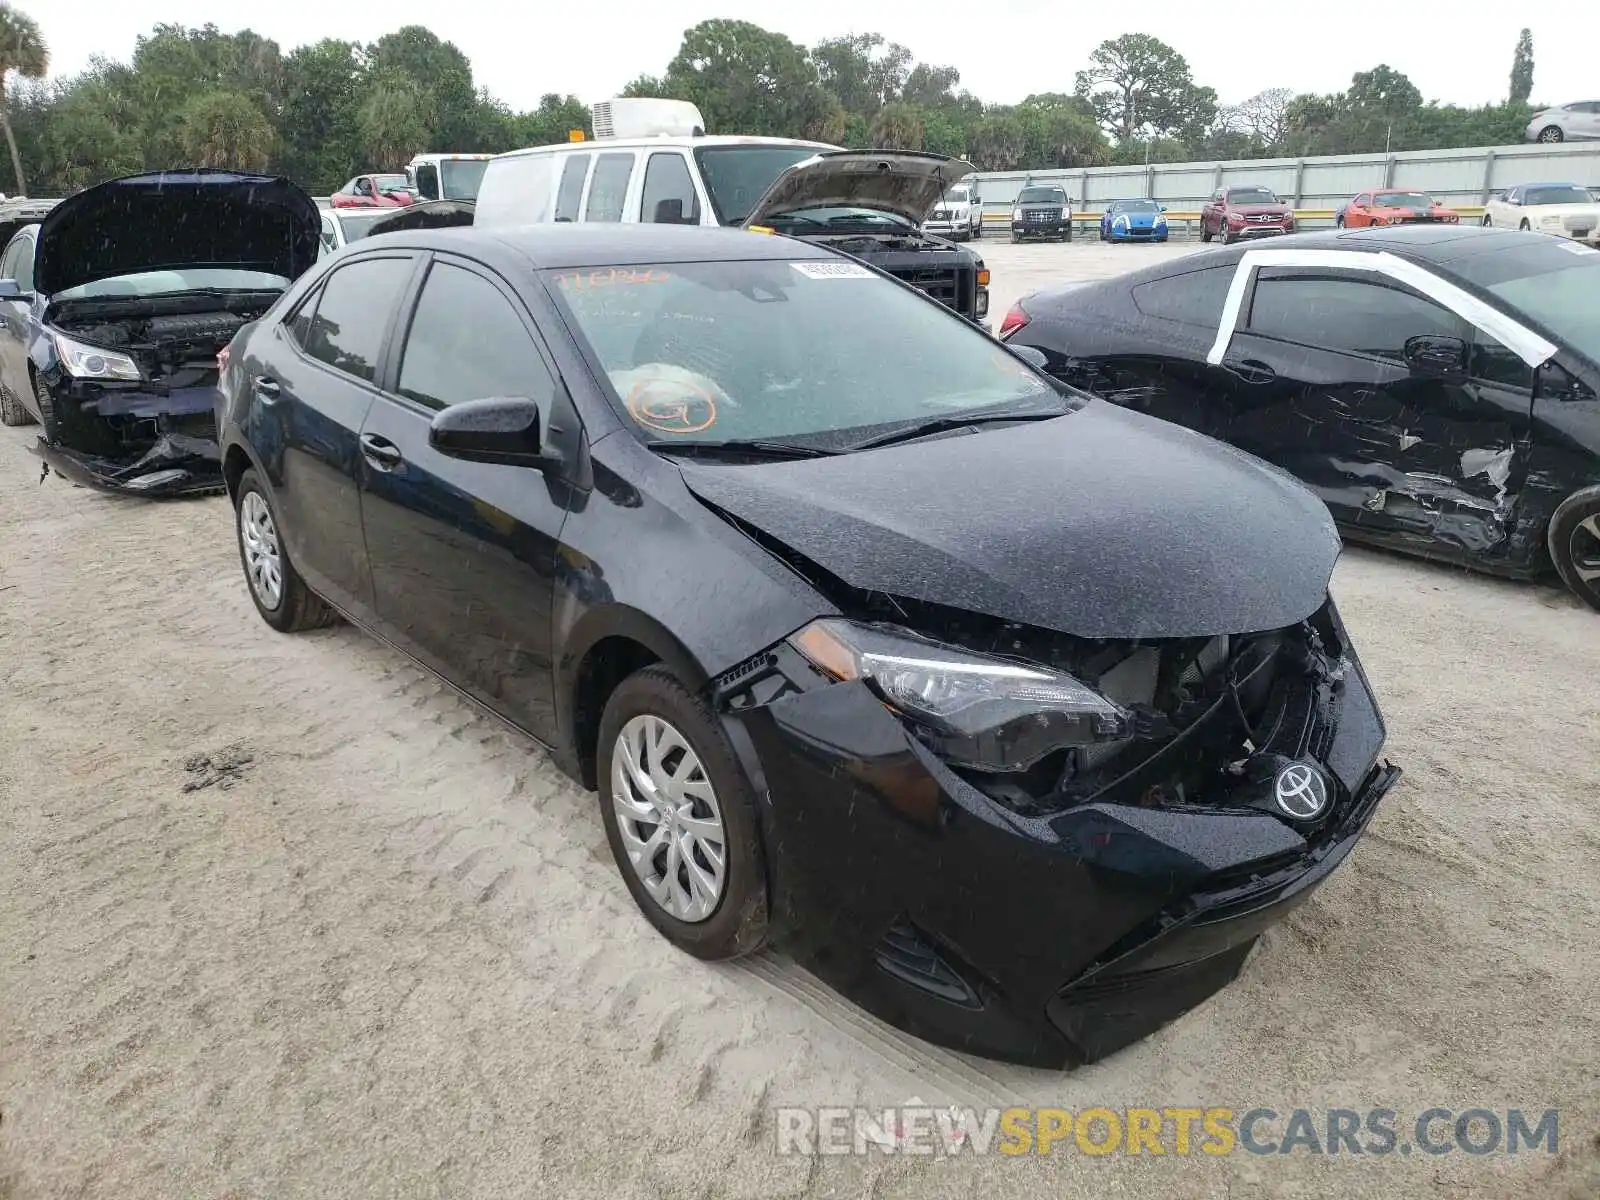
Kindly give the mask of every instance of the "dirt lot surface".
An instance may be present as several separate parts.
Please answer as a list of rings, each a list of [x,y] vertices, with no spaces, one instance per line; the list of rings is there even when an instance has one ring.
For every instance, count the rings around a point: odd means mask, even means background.
[[[942,1052],[881,1026],[775,955],[715,968],[678,955],[638,917],[610,860],[593,797],[565,782],[536,751],[392,652],[347,627],[286,639],[260,623],[246,598],[225,501],[123,502],[40,477],[30,429],[0,432],[0,1198],[427,1197],[1127,1196],[1266,1200],[1270,1197],[1587,1197],[1600,1193],[1600,969],[1600,618],[1555,589],[1505,584],[1357,550],[1345,554],[1334,588],[1391,722],[1390,755],[1408,771],[1353,857],[1311,903],[1266,937],[1239,982],[1147,1041],[1074,1075],[1026,1071]],[[776,1156],[771,1109],[784,1104],[898,1103],[912,1098],[961,1104],[1395,1108],[1405,1121],[1429,1107],[1560,1110],[1562,1155],[1516,1155],[1087,1157],[1068,1147],[1046,1157],[843,1159]],[[1110,273],[1162,249],[985,245],[1004,303],[1048,279]]]

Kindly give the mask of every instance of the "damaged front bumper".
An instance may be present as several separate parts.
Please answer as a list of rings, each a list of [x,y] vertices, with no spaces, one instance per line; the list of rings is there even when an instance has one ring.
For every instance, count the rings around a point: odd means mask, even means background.
[[[1313,685],[1292,679],[1249,721],[1227,695],[1117,782],[1088,800],[1031,815],[996,799],[932,754],[864,681],[786,688],[782,648],[716,680],[714,692],[760,797],[779,942],[825,981],[882,1018],[936,1044],[1022,1063],[1059,1068],[1092,1062],[1154,1031],[1234,979],[1261,932],[1307,899],[1349,854],[1400,771],[1378,760],[1385,734],[1381,715],[1352,652],[1337,679]],[[1248,759],[1316,762],[1332,789],[1328,810],[1316,825],[1297,824],[1274,813],[1249,769],[1230,773],[1221,747],[1241,741],[1236,720],[1250,726],[1259,740]],[[1155,779],[1193,772],[1200,763],[1214,781],[1196,801],[1176,803]]]
[[[51,470],[70,481],[108,492],[167,498],[218,493],[225,490],[218,446],[214,440],[179,434],[163,434],[152,447],[133,460],[107,458],[39,439],[31,449],[44,461],[46,474]]]

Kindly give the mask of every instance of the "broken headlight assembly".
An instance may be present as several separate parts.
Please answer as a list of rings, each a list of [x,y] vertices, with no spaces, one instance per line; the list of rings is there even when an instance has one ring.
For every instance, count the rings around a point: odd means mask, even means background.
[[[139,382],[143,378],[139,367],[130,356],[104,348],[78,342],[59,333],[51,333],[59,360],[68,375],[78,378]]]
[[[1024,771],[1057,749],[1125,740],[1134,735],[1134,715],[1073,677],[1045,666],[979,654],[920,637],[898,627],[827,618],[812,623],[789,638],[789,644],[820,671],[838,681],[862,680],[938,755],[952,765],[985,772],[1010,773]]]

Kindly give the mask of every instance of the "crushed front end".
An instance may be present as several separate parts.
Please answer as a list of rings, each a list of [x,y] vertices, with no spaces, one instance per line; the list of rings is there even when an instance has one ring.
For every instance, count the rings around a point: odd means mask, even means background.
[[[223,490],[221,463],[216,440],[217,356],[242,326],[270,304],[271,297],[211,302],[212,312],[180,311],[197,305],[193,297],[162,306],[123,300],[81,301],[58,306],[45,330],[56,365],[40,373],[36,385],[46,431],[34,449],[52,470],[73,481],[104,490],[149,496],[195,495]]]
[[[787,947],[824,979],[884,1018],[938,1044],[1015,1061],[1055,1067],[1091,1062],[1155,1030],[1234,979],[1260,933],[1305,899],[1347,855],[1400,772],[1378,759],[1386,730],[1367,681],[1331,600],[1305,622],[1259,634],[1131,642],[1087,640],[879,595],[855,619],[818,622],[713,682],[714,695],[762,797],[776,915]]]

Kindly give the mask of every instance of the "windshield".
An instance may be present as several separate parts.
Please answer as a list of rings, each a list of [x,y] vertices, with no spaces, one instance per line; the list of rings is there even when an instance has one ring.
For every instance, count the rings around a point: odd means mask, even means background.
[[[1042,187],[1029,187],[1023,189],[1018,197],[1018,203],[1022,204],[1031,203],[1049,203],[1062,204],[1065,200],[1065,193],[1061,189]]]
[[[476,200],[481,182],[488,164],[488,159],[443,159],[439,164],[442,183],[442,198],[451,199]]]
[[[1513,311],[1523,315],[1594,362],[1600,365],[1600,252],[1561,239],[1538,239],[1542,244],[1465,257],[1452,264],[1466,280],[1488,290]]]
[[[1589,190],[1575,185],[1556,185],[1526,188],[1524,195],[1524,205],[1589,204],[1593,202]]]
[[[1122,213],[1154,213],[1159,211],[1159,206],[1152,200],[1144,199],[1117,201],[1113,207],[1113,212]]]
[[[739,225],[745,221],[756,204],[784,171],[798,163],[816,155],[819,149],[805,146],[752,146],[699,147],[694,153],[715,214],[722,225]]]
[[[658,265],[547,273],[598,371],[611,385],[618,410],[651,442],[678,444],[756,439],[794,439],[839,447],[883,427],[1011,404],[1033,411],[1062,410],[1065,401],[1053,387],[983,332],[942,307],[855,262],[832,260],[795,262],[770,260]]]
[[[214,268],[186,268],[135,273],[106,278],[63,290],[52,297],[52,301],[122,297],[140,297],[179,292],[201,290],[249,291],[284,290],[290,282],[283,276],[257,271]]]
[[[1231,189],[1227,194],[1228,202],[1238,204],[1277,204],[1278,200],[1275,194],[1270,190],[1263,187]]]
[[[336,212],[331,219],[339,221],[346,242],[357,240],[368,235],[373,225],[379,221],[391,218],[394,214],[393,210],[344,210]]]
[[[1413,191],[1411,192],[1400,192],[1378,193],[1375,197],[1375,205],[1381,207],[1416,209],[1430,209],[1433,204],[1431,197],[1424,193]]]
[[[373,176],[376,188],[381,191],[408,191],[413,190],[408,177],[402,174],[384,174]]]
[[[964,204],[970,202],[970,195],[968,189],[964,187],[951,188],[944,196],[943,201],[947,204]]]

